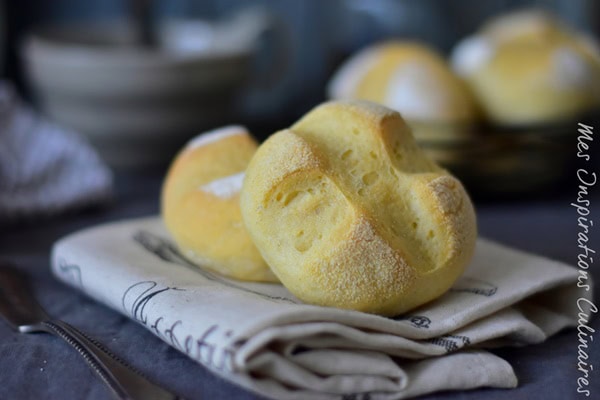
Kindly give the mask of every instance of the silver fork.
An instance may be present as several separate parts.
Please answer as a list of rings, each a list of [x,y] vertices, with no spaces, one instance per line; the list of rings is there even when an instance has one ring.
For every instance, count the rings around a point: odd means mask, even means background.
[[[61,338],[78,352],[86,362],[110,389],[116,398],[131,400],[175,400],[181,398],[154,384],[109,351],[101,344],[65,322],[51,318],[39,304],[32,295],[26,278],[21,272],[3,263],[0,267],[0,315],[16,332],[25,333],[47,332]]]

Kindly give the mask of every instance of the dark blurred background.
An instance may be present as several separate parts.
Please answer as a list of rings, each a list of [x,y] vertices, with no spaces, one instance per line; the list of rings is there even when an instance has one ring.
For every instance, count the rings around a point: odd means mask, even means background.
[[[324,86],[337,65],[354,51],[376,41],[391,37],[409,38],[424,41],[447,53],[459,39],[474,32],[482,22],[491,17],[515,9],[534,6],[551,10],[575,27],[598,37],[600,33],[600,2],[593,0],[452,0],[377,0],[373,1],[349,0],[157,0],[150,2],[155,19],[181,18],[223,19],[237,10],[251,6],[260,6],[269,10],[284,22],[290,34],[290,67],[282,81],[266,93],[254,94],[248,111],[272,118],[293,120],[324,99]],[[20,89],[29,93],[25,84],[19,56],[19,45],[24,35],[36,26],[48,24],[98,21],[129,18],[130,2],[123,0],[12,0],[5,3],[6,49],[5,76],[16,81]]]
[[[223,124],[244,123],[259,140],[288,125],[326,98],[326,84],[342,62],[365,46],[390,38],[419,40],[447,56],[459,40],[476,32],[486,20],[515,10],[532,7],[550,11],[573,29],[598,39],[600,35],[600,2],[593,0],[453,0],[327,0],[184,0],[162,1],[134,0],[14,0],[1,3],[4,32],[0,32],[4,77],[15,85],[19,93],[47,118],[75,131],[88,139],[115,170],[152,166],[163,172],[177,150],[194,135]],[[209,62],[187,59],[184,53],[167,56],[131,51],[138,59],[129,59],[121,53],[89,54],[88,50],[62,48],[51,41],[27,47],[29,38],[49,26],[101,27],[100,32],[113,34],[121,41],[119,30],[106,27],[118,20],[123,23],[142,20],[155,27],[174,21],[203,21],[184,31],[209,40],[227,35],[239,26],[248,27],[248,45],[224,62],[219,57]],[[548,178],[519,181],[537,157],[550,166],[554,156],[542,148],[527,149],[520,157],[518,166],[500,176],[476,176],[467,185],[472,192],[487,192],[495,178],[502,179],[505,194],[538,193],[542,188],[556,194],[574,176],[576,124],[573,119],[560,134],[571,141],[561,141],[561,165]],[[510,152],[521,151],[521,142],[515,140],[494,155],[503,166],[513,162]],[[252,9],[260,18],[246,18],[247,25],[235,22],[236,15]],[[479,170],[478,164],[467,164],[463,171],[453,171],[468,181],[470,177],[461,175],[464,170]],[[104,39],[91,38],[80,42],[97,41],[102,49]],[[176,65],[171,73],[165,65],[172,61]],[[546,141],[546,132],[540,131],[536,134]],[[487,182],[485,188],[478,187],[478,182]],[[595,124],[597,117],[584,120]],[[27,52],[30,62],[23,61]]]

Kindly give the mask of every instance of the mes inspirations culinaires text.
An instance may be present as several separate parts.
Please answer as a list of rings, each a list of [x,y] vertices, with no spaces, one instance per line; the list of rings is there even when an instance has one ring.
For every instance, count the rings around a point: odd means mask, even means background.
[[[577,284],[578,288],[590,293],[592,285],[589,270],[596,256],[596,251],[590,247],[590,232],[594,224],[591,214],[591,202],[589,193],[597,181],[596,172],[582,166],[577,171],[577,182],[578,188],[576,201],[570,204],[577,210],[577,225],[578,229],[577,240],[578,251],[577,264],[579,274]],[[595,331],[589,324],[592,314],[599,312],[595,303],[588,296],[577,299],[578,319],[577,334],[578,338],[577,367],[578,374],[577,381],[577,393],[587,397],[591,396],[590,387],[591,378],[594,368],[589,357],[589,348],[593,342],[593,335]],[[585,166],[592,166],[591,150],[593,139],[593,127],[580,123],[578,125],[577,150],[577,156]]]

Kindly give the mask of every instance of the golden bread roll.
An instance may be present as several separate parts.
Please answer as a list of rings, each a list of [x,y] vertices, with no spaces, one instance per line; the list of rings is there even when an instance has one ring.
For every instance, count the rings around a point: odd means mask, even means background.
[[[185,255],[193,261],[225,276],[241,280],[277,282],[277,278],[273,274],[252,242],[243,224],[239,203],[239,193],[242,185],[243,173],[257,148],[257,143],[242,126],[229,126],[202,134],[191,141],[176,157],[167,175],[162,191],[161,213],[166,226]]]
[[[476,222],[472,204],[461,183],[426,157],[416,144],[407,125],[398,113],[381,105],[365,101],[341,101],[326,103],[314,109],[290,128],[274,134],[259,148],[247,169],[241,197],[242,213],[247,229],[264,258],[281,281],[292,293],[305,302],[390,316],[410,310],[443,294],[461,274],[472,255],[476,238]]]
[[[433,50],[423,45],[410,42],[392,41],[370,47],[358,53],[343,64],[333,77],[328,88],[329,97],[333,99],[363,99],[380,103],[401,113],[403,117],[411,126],[417,140],[440,140],[471,135],[470,127],[478,118],[478,110],[473,98],[464,84],[453,72],[442,57]]]
[[[463,76],[480,102],[487,117],[494,122],[503,125],[526,125],[552,123],[570,119],[600,106],[600,59],[592,39],[572,32],[546,14],[530,12],[507,16],[487,24],[481,32],[460,42],[453,51],[452,64],[457,73]]]

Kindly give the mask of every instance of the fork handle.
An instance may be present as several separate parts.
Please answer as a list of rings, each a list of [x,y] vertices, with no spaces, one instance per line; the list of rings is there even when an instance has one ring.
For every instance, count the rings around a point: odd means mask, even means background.
[[[115,397],[122,400],[175,400],[179,398],[171,393],[152,383],[140,374],[111,353],[99,343],[87,336],[77,329],[62,321],[50,320],[41,323],[40,330],[56,335],[62,339],[79,352],[86,362],[111,390]]]

